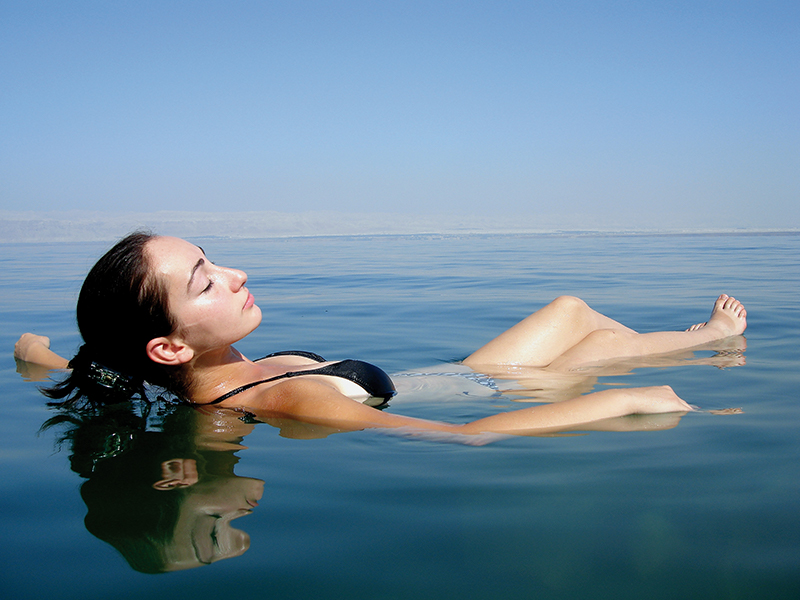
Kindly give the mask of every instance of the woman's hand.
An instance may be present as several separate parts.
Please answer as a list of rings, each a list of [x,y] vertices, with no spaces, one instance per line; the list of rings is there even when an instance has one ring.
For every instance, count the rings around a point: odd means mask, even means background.
[[[670,386],[656,386],[652,387],[632,388],[627,390],[631,396],[630,414],[652,414],[686,412],[690,412],[696,410],[677,395]]]
[[[63,369],[68,368],[68,361],[50,350],[50,339],[45,336],[38,335],[31,333],[24,333],[15,344],[14,355],[17,360],[35,364],[50,369]]]
[[[49,350],[50,346],[50,340],[47,336],[42,336],[31,333],[23,333],[15,344],[14,353],[15,358],[28,362],[38,362],[34,359],[42,352],[42,349]]]

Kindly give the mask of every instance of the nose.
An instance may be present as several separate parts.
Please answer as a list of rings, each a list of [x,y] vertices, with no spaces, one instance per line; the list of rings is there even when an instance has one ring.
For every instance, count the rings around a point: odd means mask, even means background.
[[[228,271],[229,280],[231,287],[234,291],[241,289],[247,281],[247,276],[245,272],[237,269],[226,268],[227,273]]]

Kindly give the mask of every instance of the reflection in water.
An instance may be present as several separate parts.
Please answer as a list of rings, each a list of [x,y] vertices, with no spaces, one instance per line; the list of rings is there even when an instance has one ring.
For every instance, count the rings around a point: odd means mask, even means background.
[[[115,547],[136,571],[152,573],[187,569],[243,554],[249,547],[249,535],[231,526],[232,520],[251,513],[263,493],[264,481],[234,475],[241,440],[253,428],[239,419],[240,414],[226,411],[201,412],[189,407],[140,403],[124,403],[99,409],[62,413],[46,422],[43,428],[62,427],[61,443],[69,447],[72,470],[87,479],[81,487],[81,495],[88,510],[84,523],[90,533]]]

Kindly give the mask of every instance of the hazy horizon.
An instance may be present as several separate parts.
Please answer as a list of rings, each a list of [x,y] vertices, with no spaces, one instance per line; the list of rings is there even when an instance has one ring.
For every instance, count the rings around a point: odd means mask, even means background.
[[[354,214],[317,212],[297,213],[282,213],[266,211],[238,212],[200,212],[166,211],[147,213],[111,213],[100,211],[0,211],[0,243],[15,243],[113,241],[134,230],[145,229],[158,234],[190,238],[211,237],[234,238],[255,238],[341,236],[498,234],[636,234],[779,233],[799,233],[800,228],[672,227],[626,227],[618,225],[597,223],[590,227],[558,218],[543,221],[497,217],[480,219],[471,215],[405,215],[386,213]]]

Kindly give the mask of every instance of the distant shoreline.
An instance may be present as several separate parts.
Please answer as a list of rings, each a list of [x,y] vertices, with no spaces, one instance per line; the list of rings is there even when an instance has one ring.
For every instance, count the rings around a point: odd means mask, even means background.
[[[160,234],[191,238],[249,239],[268,238],[426,236],[502,235],[571,236],[783,235],[800,234],[799,228],[770,229],[750,228],[623,227],[612,223],[603,224],[579,215],[567,217],[519,216],[480,216],[461,214],[410,215],[387,213],[345,213],[327,212],[283,213],[267,211],[228,213],[197,213],[170,211],[151,213],[117,213],[72,211],[49,212],[0,211],[0,243],[86,242],[115,240],[136,229],[148,229]],[[592,227],[580,226],[592,221]]]

